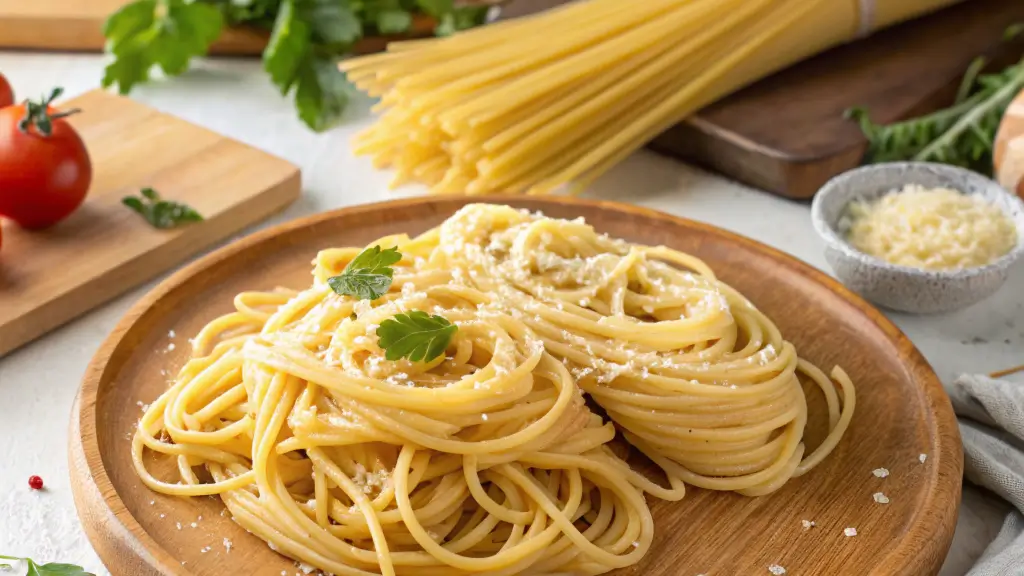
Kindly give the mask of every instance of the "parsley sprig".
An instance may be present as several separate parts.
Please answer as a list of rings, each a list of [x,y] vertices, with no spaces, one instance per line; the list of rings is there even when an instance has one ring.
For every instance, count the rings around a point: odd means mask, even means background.
[[[142,197],[128,196],[123,198],[122,203],[139,214],[152,226],[159,229],[170,229],[186,223],[203,221],[204,219],[198,212],[188,205],[172,201],[162,200],[157,192],[152,188],[143,188],[140,193]]]
[[[76,565],[60,563],[49,563],[41,565],[29,558],[6,556],[0,555],[0,559],[18,561],[24,561],[27,566],[27,571],[26,576],[95,576],[94,574],[87,572],[81,567]],[[7,569],[13,568],[10,564],[0,563],[0,568]]]
[[[339,275],[328,278],[328,284],[334,292],[340,295],[347,295],[366,300],[376,300],[388,292],[392,283],[394,270],[390,267],[399,262],[402,257],[396,246],[382,251],[379,244],[364,250],[353,259]]]
[[[105,24],[104,31],[113,60],[105,69],[103,87],[116,86],[123,95],[129,93],[133,87],[149,80],[151,70],[157,66],[168,76],[179,75],[187,69],[192,58],[205,55],[226,26],[247,26],[269,32],[269,42],[263,53],[264,68],[282,95],[294,94],[296,108],[301,119],[313,130],[322,131],[338,122],[353,90],[343,73],[336,68],[337,60],[351,52],[356,41],[367,35],[404,33],[411,30],[415,14],[425,14],[437,21],[435,34],[444,35],[482,24],[486,16],[487,6],[456,6],[453,0],[135,0],[112,14]]]
[[[396,314],[393,318],[384,320],[376,330],[379,346],[385,350],[385,358],[390,361],[395,361],[404,357],[414,362],[431,361],[443,354],[459,328],[441,316],[427,314],[421,311],[412,311],[408,313]]]

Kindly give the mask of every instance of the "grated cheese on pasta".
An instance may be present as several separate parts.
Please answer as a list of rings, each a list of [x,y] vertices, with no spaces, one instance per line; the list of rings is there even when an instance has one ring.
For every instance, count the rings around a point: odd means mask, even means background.
[[[929,270],[952,270],[984,266],[1012,251],[1018,240],[1014,223],[1001,209],[980,197],[944,188],[928,189],[918,185],[909,185],[873,201],[855,201],[847,209],[847,239],[855,249],[893,264]]]

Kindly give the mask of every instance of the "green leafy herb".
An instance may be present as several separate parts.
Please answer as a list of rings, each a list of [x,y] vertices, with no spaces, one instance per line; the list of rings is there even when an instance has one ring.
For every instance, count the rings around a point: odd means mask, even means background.
[[[389,9],[383,10],[377,14],[375,20],[377,29],[382,33],[387,34],[398,34],[407,31],[410,27],[412,23],[412,14],[399,8],[397,9]]]
[[[391,286],[394,272],[391,266],[399,262],[402,257],[396,246],[382,251],[378,244],[371,248],[365,249],[348,264],[341,274],[328,278],[328,284],[336,294],[349,295],[364,300],[375,300],[387,293]]]
[[[944,163],[968,168],[984,174],[991,174],[995,136],[1001,119],[1014,96],[1024,88],[1024,60],[995,74],[978,74],[985,63],[979,59],[970,66],[965,75],[955,102],[950,107],[921,117],[885,125],[873,123],[865,109],[855,108],[847,111],[846,116],[858,122],[869,143],[865,159],[867,163],[909,160]]]
[[[436,36],[447,36],[459,31],[482,25],[486,22],[486,16],[489,9],[487,6],[463,6],[446,13],[440,18],[439,23],[435,30]]]
[[[76,565],[59,563],[38,564],[30,558],[25,558],[0,555],[0,559],[19,561],[24,561],[27,566],[27,571],[26,576],[95,576],[94,574],[87,572],[81,567]],[[0,568],[10,569],[12,565],[4,563],[0,563]]]
[[[117,10],[105,23],[103,31],[108,40],[107,49],[116,57],[105,69],[102,85],[107,87],[116,85],[120,93],[127,94],[134,85],[147,81],[152,67],[159,66],[166,75],[179,75],[187,69],[191,58],[206,54],[210,46],[221,33],[224,23],[222,12],[213,4],[183,0],[138,0]]]
[[[379,338],[379,344],[385,351],[386,360],[394,361],[405,357],[414,362],[431,361],[443,354],[458,328],[443,317],[435,315],[429,315],[421,311],[413,311],[406,314],[397,314],[391,319],[384,320],[375,332]]]
[[[226,26],[244,26],[269,32],[269,43],[263,54],[264,69],[283,96],[293,95],[297,114],[313,130],[322,131],[338,123],[354,89],[337,67],[338,60],[352,52],[353,45],[366,34],[400,34],[410,31],[416,14],[427,14],[437,20],[436,35],[445,35],[485,23],[486,7],[454,5],[453,0],[134,0],[111,15],[104,26],[108,50],[115,58],[105,69],[103,86],[116,86],[121,93],[128,93],[135,86],[149,80],[153,68],[158,67],[168,76],[179,75],[187,69],[192,58],[204,56]]]
[[[122,203],[139,214],[154,227],[160,229],[170,229],[186,223],[203,221],[204,219],[198,212],[189,206],[178,202],[162,200],[157,192],[151,188],[142,188],[141,197],[129,196],[123,198]]]

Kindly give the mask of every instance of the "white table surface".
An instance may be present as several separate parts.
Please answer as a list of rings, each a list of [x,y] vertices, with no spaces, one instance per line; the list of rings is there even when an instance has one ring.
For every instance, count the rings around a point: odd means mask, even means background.
[[[99,574],[107,573],[83,534],[77,520],[69,488],[66,435],[69,412],[84,369],[101,342],[130,305],[156,284],[159,278],[0,359],[0,555],[30,556],[38,560],[77,563]],[[366,99],[354,101],[342,126],[321,136],[308,131],[297,121],[290,103],[283,101],[266,79],[257,62],[249,60],[223,60],[204,63],[184,77],[143,87],[132,95],[136,99],[288,159],[303,168],[303,198],[263,226],[338,207],[387,199],[395,196],[387,191],[388,174],[374,170],[366,158],[353,158],[348,149],[349,136],[371,122]],[[782,200],[647,152],[639,152],[601,179],[588,194],[592,197],[623,200],[714,224],[779,248],[825,270],[821,244],[812,229],[808,205]],[[1005,288],[987,301],[960,313],[933,317],[890,315],[920,348],[944,381],[961,372],[987,372],[1024,363],[1024,267],[1017,267]],[[102,56],[0,52],[0,71],[13,83],[18,98],[41,94],[58,84],[72,96],[98,86],[104,61]],[[967,486],[952,549],[941,575],[962,576],[998,531],[1005,505],[985,492]],[[48,489],[39,493],[29,490],[26,479],[35,473],[43,478]]]

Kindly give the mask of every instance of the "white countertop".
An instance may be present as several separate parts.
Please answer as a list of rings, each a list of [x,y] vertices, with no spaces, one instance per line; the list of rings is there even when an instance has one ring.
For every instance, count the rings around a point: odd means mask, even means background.
[[[133,302],[156,284],[156,280],[0,359],[0,555],[30,556],[38,560],[77,563],[99,574],[107,574],[79,527],[68,483],[66,434],[70,410],[84,369],[98,346]],[[266,79],[256,60],[223,60],[202,65],[184,77],[139,88],[133,98],[286,158],[303,169],[304,194],[298,202],[263,226],[334,208],[395,197],[387,191],[388,174],[374,170],[366,158],[354,158],[348,151],[349,136],[370,122],[367,100],[353,102],[342,126],[326,134],[314,135],[298,122],[290,103],[282,100]],[[821,244],[812,229],[808,205],[782,200],[647,152],[640,151],[595,184],[588,196],[627,201],[720,226],[786,251],[826,271]],[[914,341],[945,381],[962,372],[988,372],[1021,364],[1024,356],[1024,267],[1019,265],[1004,288],[990,300],[959,313],[931,318],[889,314]],[[13,83],[18,98],[42,94],[57,84],[72,96],[98,86],[102,73],[102,56],[0,52],[0,71]],[[997,532],[1006,508],[988,493],[966,486],[954,543],[941,576],[962,576]],[[43,478],[48,488],[40,494],[29,490],[26,479],[35,473]]]

